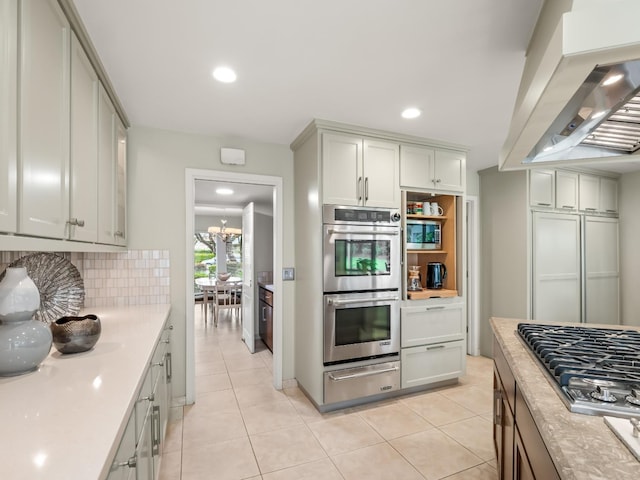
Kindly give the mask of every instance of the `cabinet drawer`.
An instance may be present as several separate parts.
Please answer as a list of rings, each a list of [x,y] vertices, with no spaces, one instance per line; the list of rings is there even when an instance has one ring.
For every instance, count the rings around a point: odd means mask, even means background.
[[[324,403],[334,403],[394,391],[400,389],[400,362],[386,362],[384,363],[332,371],[324,373]]]
[[[461,340],[447,343],[406,348],[401,349],[401,362],[402,366],[401,385],[403,389],[456,378],[462,375],[465,371],[466,353],[465,341]]]
[[[493,345],[493,355],[495,367],[503,387],[510,410],[514,413],[515,407],[515,379],[501,349],[501,348],[494,336]]]
[[[460,340],[464,340],[466,324],[463,312],[463,303],[437,305],[414,307],[401,307],[401,348]]]

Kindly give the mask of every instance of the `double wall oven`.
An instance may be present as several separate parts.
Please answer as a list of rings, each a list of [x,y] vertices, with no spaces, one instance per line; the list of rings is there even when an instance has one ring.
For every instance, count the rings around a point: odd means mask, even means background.
[[[400,347],[400,323],[401,245],[400,216],[398,212],[390,209],[325,205],[323,209],[323,251],[324,329],[325,403],[344,401],[397,389],[400,383],[400,375],[398,358]]]

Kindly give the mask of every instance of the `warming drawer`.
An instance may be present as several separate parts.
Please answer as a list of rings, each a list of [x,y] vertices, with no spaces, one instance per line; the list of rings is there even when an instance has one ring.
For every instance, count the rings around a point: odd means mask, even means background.
[[[397,361],[331,371],[324,373],[324,403],[335,403],[393,391],[400,389],[400,362]]]

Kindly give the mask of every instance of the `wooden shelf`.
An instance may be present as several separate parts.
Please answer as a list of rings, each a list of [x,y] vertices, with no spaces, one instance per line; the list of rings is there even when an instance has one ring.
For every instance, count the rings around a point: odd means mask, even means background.
[[[418,249],[416,250],[410,249],[406,251],[409,254],[446,254],[449,253],[445,250],[432,250]]]
[[[407,291],[407,298],[411,300],[417,300],[433,298],[447,298],[459,296],[457,290],[435,289],[424,289],[421,291]]]
[[[419,219],[440,220],[446,220],[448,217],[445,215],[439,215],[437,216],[429,215],[411,214],[407,214],[406,217],[408,218],[415,219]]]

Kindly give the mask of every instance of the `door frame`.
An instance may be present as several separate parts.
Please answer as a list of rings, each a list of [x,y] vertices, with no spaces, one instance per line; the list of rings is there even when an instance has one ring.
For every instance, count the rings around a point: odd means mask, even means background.
[[[193,238],[195,219],[194,209],[195,205],[195,180],[224,181],[273,187],[273,250],[274,272],[273,278],[274,294],[281,297],[282,287],[283,249],[283,177],[202,169],[196,169],[186,168],[185,173],[185,209],[186,213],[185,224],[185,303],[186,325],[185,333],[186,353],[186,404],[192,404],[195,400],[195,332],[194,325],[193,280],[194,273],[193,258]],[[275,302],[273,313],[273,387],[282,390],[283,352],[283,334],[282,327],[283,301]]]
[[[467,353],[474,356],[480,355],[480,339],[479,268],[479,196],[466,195],[465,199],[466,207],[467,263],[466,281],[467,287]]]

